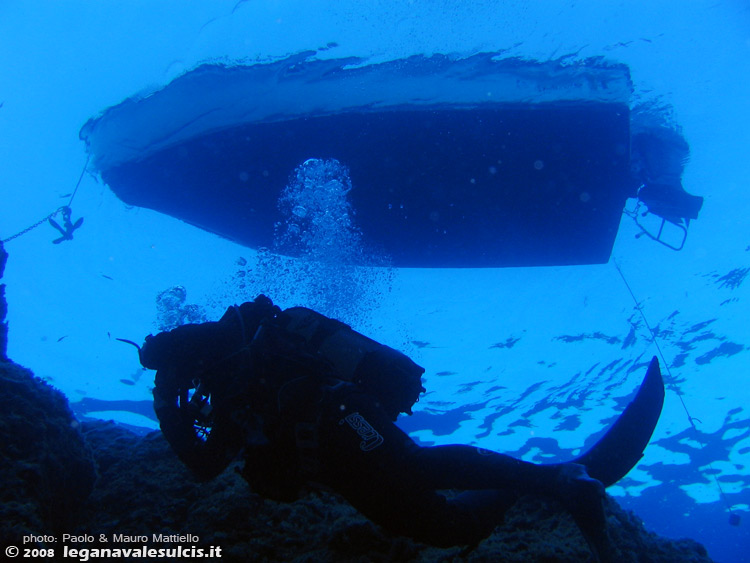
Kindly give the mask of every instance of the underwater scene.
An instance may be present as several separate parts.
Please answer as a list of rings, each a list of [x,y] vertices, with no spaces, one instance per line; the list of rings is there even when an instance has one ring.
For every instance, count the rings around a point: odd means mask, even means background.
[[[396,561],[750,561],[750,363],[749,358],[750,178],[750,6],[741,0],[357,1],[252,0],[113,2],[10,1],[0,3],[0,226],[1,544],[5,556],[53,560]]]

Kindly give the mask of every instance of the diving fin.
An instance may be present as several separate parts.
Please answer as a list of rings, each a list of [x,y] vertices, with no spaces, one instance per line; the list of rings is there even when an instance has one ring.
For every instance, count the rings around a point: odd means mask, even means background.
[[[657,357],[653,357],[643,382],[634,398],[613,425],[596,444],[584,454],[572,461],[586,467],[589,476],[600,481],[605,487],[609,487],[624,477],[639,461],[652,435],[661,413],[665,394],[663,381]]]

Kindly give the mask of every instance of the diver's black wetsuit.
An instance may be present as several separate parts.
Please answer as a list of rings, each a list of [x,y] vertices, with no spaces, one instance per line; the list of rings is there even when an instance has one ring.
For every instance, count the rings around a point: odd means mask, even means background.
[[[536,465],[478,448],[462,445],[421,447],[393,423],[399,412],[407,412],[421,391],[421,368],[402,355],[368,339],[357,341],[376,350],[363,355],[366,377],[343,376],[341,369],[359,349],[355,346],[332,362],[310,352],[310,343],[323,350],[344,325],[326,318],[326,330],[305,325],[290,333],[289,310],[282,312],[262,295],[254,302],[229,309],[220,322],[182,326],[170,332],[148,337],[141,351],[142,364],[157,371],[154,404],[163,432],[175,451],[200,479],[209,479],[222,472],[243,448],[246,463],[242,474],[257,493],[280,500],[293,501],[308,486],[323,485],[339,493],[366,516],[392,532],[439,546],[472,544],[489,535],[502,518],[504,511],[522,494],[555,496],[574,516],[593,545],[606,542],[602,504],[603,484],[587,476],[583,466],[572,464]],[[391,395],[367,382],[369,378],[399,370],[405,374],[393,380],[398,392]],[[466,491],[448,501],[438,490],[451,489]],[[195,430],[203,423],[211,428],[207,439]],[[188,390],[196,388],[191,400]]]
[[[496,453],[465,445],[421,447],[393,423],[378,405],[378,399],[348,386],[324,392],[320,405],[318,421],[310,428],[318,434],[313,438],[309,452],[311,467],[302,469],[310,480],[326,485],[342,495],[359,511],[391,532],[411,537],[438,546],[473,544],[488,536],[518,496],[527,493],[557,495],[563,482],[559,466],[538,466]],[[291,413],[306,409],[310,394],[303,392],[288,404]],[[443,489],[470,491],[450,500],[437,492]],[[298,446],[304,458],[306,449]]]

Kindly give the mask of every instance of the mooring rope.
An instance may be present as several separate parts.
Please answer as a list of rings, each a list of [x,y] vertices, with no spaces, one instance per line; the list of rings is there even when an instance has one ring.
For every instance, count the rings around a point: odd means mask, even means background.
[[[689,423],[695,432],[699,432],[694,421],[702,422],[691,415],[680,391],[670,370],[669,364],[666,360],[655,333],[651,327],[641,306],[625,276],[614,257],[612,260],[623,282],[634,302],[643,320],[669,377],[668,387],[675,392],[678,397],[687,417]],[[737,526],[740,519],[739,515],[733,512],[733,506],[729,501],[718,480],[717,473],[709,460],[708,465],[710,473],[722,499],[726,505],[729,516],[729,524]]]

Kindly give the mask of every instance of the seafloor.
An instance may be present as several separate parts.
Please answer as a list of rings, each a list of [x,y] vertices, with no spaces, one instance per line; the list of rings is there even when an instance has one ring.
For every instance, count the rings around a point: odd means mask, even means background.
[[[471,550],[459,548],[438,549],[401,537],[393,537],[360,515],[339,496],[321,491],[289,504],[267,500],[252,492],[232,466],[213,482],[198,484],[173,454],[159,431],[143,436],[110,422],[91,421],[81,423],[75,419],[63,394],[5,357],[5,299],[0,285],[0,545],[53,548],[59,558],[63,533],[93,535],[94,542],[69,544],[77,548],[115,547],[111,542],[104,546],[98,541],[100,534],[146,535],[150,538],[154,534],[199,536],[198,545],[222,547],[222,561],[281,561],[288,562],[391,561],[584,562],[592,559],[586,543],[570,517],[552,500],[529,497],[520,500],[490,537]],[[647,531],[638,517],[621,509],[611,497],[606,504],[610,531],[617,562],[711,562],[703,546],[692,540],[668,540]],[[25,535],[53,535],[58,541],[21,545]],[[0,244],[0,278],[5,256]],[[172,547],[162,543],[152,547]]]

